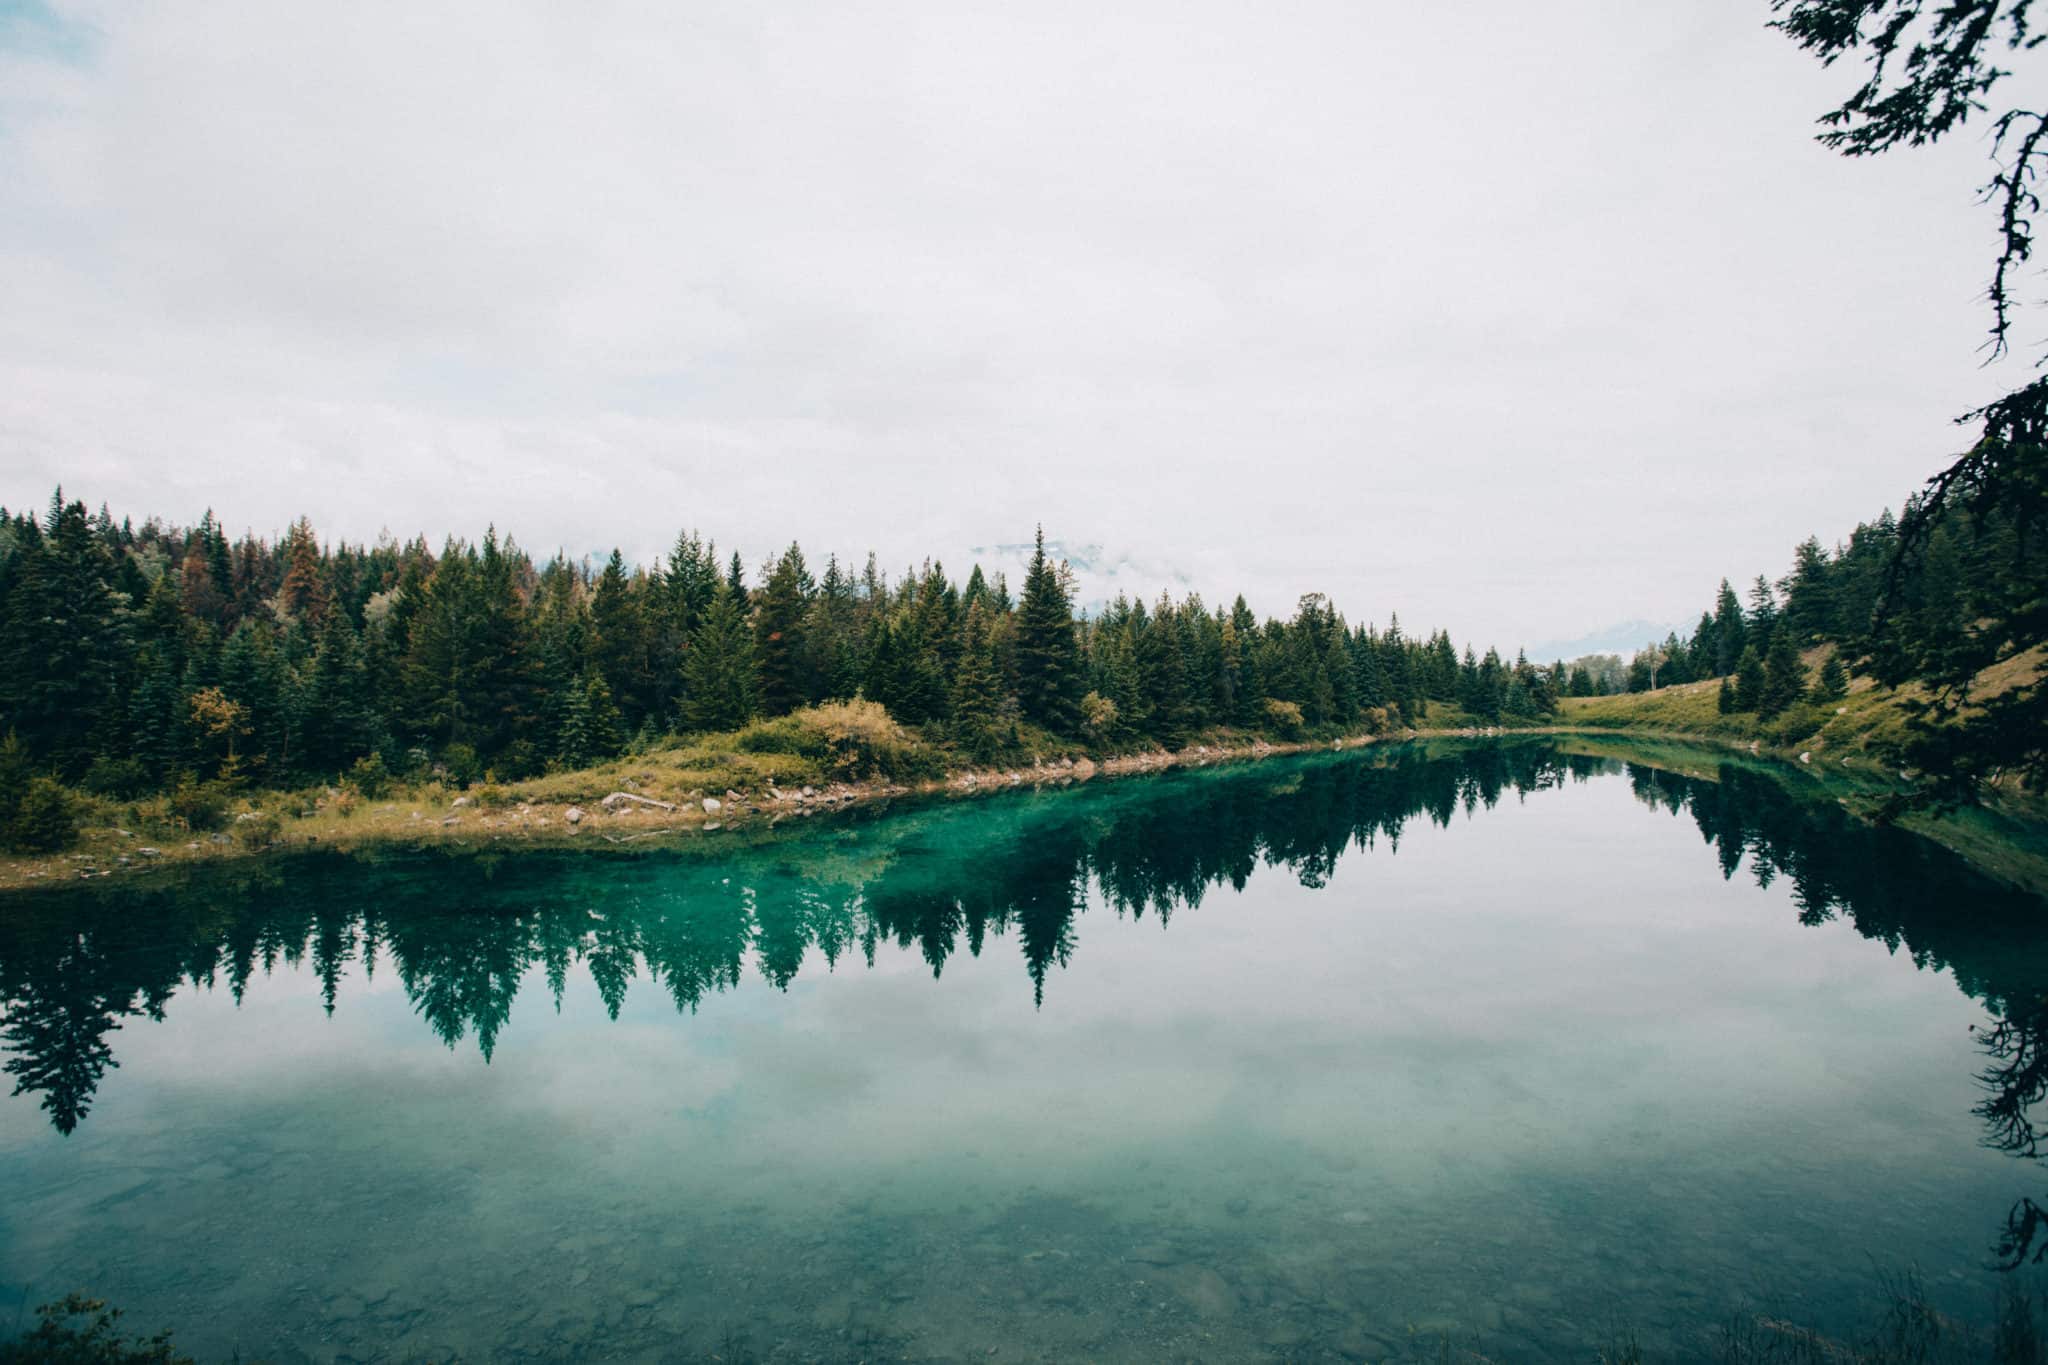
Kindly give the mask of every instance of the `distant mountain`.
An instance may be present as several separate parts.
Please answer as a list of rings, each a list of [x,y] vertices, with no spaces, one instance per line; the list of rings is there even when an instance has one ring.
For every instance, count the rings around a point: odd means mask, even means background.
[[[1644,620],[1632,620],[1609,626],[1575,639],[1546,641],[1526,648],[1526,654],[1532,662],[1570,661],[1589,654],[1617,654],[1626,659],[1637,650],[1654,641],[1660,642],[1675,631],[1683,638],[1688,628]]]
[[[1180,598],[1195,590],[1193,580],[1185,571],[1169,564],[1141,560],[1127,553],[1111,554],[1098,544],[1071,544],[1047,540],[1045,553],[1056,564],[1064,558],[1073,572],[1075,584],[1074,609],[1097,618],[1118,594],[1149,603],[1165,590]],[[979,562],[988,576],[1005,573],[1013,597],[1020,596],[1035,546],[1030,542],[970,547],[970,564]]]

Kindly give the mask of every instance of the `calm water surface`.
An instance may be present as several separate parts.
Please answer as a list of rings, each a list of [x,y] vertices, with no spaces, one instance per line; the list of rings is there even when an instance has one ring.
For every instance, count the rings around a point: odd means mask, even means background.
[[[85,1286],[206,1359],[1162,1359],[1434,1359],[1440,1339],[1510,1360],[1584,1360],[1624,1324],[1656,1355],[1703,1354],[1732,1314],[1768,1311],[1834,1330],[1872,1321],[1881,1271],[1917,1265],[1943,1310],[1982,1320],[2047,1191],[2026,1111],[2048,1083],[2048,906],[1985,880],[1921,839],[1864,828],[1759,769],[1705,757],[1681,772],[1524,744],[1382,750],[902,810],[658,856],[322,859],[0,901],[0,1041],[15,1094],[0,1101],[0,1314]]]

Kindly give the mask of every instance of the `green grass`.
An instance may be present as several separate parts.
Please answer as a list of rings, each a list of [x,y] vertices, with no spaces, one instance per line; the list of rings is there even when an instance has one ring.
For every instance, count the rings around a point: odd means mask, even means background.
[[[1767,720],[1753,713],[1723,714],[1719,709],[1720,679],[1664,687],[1653,692],[1563,700],[1557,723],[1571,728],[1630,731],[1697,736],[1737,745],[1790,753],[1809,753],[1815,762],[1827,758],[1888,764],[1895,761],[1907,735],[1905,701],[1913,691],[1879,688],[1868,678],[1857,678],[1845,697],[1828,701],[1806,700]],[[1829,651],[1824,648],[1806,653],[1809,674],[1816,674]]]

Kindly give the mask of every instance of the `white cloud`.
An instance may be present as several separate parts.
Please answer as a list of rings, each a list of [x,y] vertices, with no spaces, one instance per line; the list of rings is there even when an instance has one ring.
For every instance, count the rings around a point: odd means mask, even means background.
[[[788,538],[897,565],[931,552],[964,571],[966,546],[1020,540],[1039,519],[1061,538],[1184,570],[1213,602],[1242,589],[1270,612],[1321,588],[1352,612],[1509,643],[1637,616],[1689,620],[1718,578],[1778,569],[1808,531],[1832,537],[1906,493],[1957,439],[1946,419],[2009,378],[1974,368],[1988,227],[1972,204],[1980,144],[1850,164],[1811,144],[1810,121],[1846,84],[1762,29],[1764,5],[1580,3],[1373,14],[1351,5],[935,6],[370,4],[321,8],[175,1],[66,8],[0,57],[0,498],[39,503],[53,482],[119,510],[278,528],[303,509],[333,535],[475,533],[492,520],[535,548],[658,550],[686,523],[759,557]]]

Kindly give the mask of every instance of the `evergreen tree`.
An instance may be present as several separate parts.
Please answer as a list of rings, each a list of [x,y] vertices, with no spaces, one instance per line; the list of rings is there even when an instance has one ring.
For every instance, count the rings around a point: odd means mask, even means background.
[[[1821,669],[1815,694],[1818,699],[1829,701],[1839,700],[1847,694],[1849,683],[1849,676],[1842,663],[1839,652],[1831,651]]]
[[[1810,537],[1796,548],[1793,568],[1783,585],[1783,617],[1797,644],[1804,646],[1825,637],[1833,617],[1831,568],[1826,552],[1817,538]]]
[[[1768,642],[1775,629],[1778,617],[1778,607],[1774,588],[1766,576],[1759,574],[1754,580],[1750,591],[1746,621],[1746,640],[1764,650],[1768,651]]]
[[[1770,648],[1765,660],[1765,680],[1757,709],[1766,718],[1777,715],[1804,698],[1807,690],[1806,670],[1789,628],[1773,630]]]
[[[650,622],[634,576],[627,573],[620,550],[613,549],[591,595],[587,649],[589,661],[599,672],[628,729],[636,729],[654,710],[655,679],[651,649]]]
[[[784,714],[810,702],[818,690],[812,678],[804,628],[814,586],[799,547],[793,542],[774,565],[763,586],[756,614],[756,652],[760,674],[759,699],[762,712],[771,716]]]
[[[285,614],[301,618],[316,626],[324,619],[330,604],[330,593],[316,537],[309,520],[302,516],[293,525],[287,534],[282,551],[287,567],[278,595],[278,606]]]
[[[1766,672],[1764,662],[1753,645],[1748,645],[1744,650],[1735,672],[1734,709],[1741,712],[1759,711],[1766,686]]]
[[[1057,734],[1072,734],[1077,727],[1081,677],[1080,662],[1069,594],[1059,571],[1047,560],[1042,527],[1039,527],[1019,613],[1016,649],[1020,703],[1025,716]]]
[[[685,668],[684,720],[689,729],[729,731],[742,726],[756,714],[754,643],[730,579],[718,587],[688,652]]]
[[[1728,580],[1722,579],[1714,615],[1715,651],[1714,671],[1718,675],[1732,675],[1739,666],[1746,644],[1746,625],[1740,603]]]
[[[121,729],[117,684],[129,646],[111,583],[109,555],[104,544],[93,535],[83,502],[65,502],[58,492],[40,539],[21,550],[22,562],[10,596],[6,638],[0,645],[0,698],[4,698],[7,724],[19,732],[28,751],[73,778],[82,773],[96,749],[108,748]]]
[[[1230,615],[1230,625],[1239,643],[1240,655],[1231,722],[1241,728],[1253,729],[1263,722],[1268,694],[1261,649],[1261,635],[1256,617],[1240,594],[1235,600]]]
[[[601,673],[593,666],[570,685],[562,708],[556,755],[564,765],[574,768],[586,766],[617,754],[622,746],[622,718]]]
[[[959,665],[954,676],[951,700],[951,728],[956,741],[977,762],[991,762],[1000,750],[1003,738],[1001,677],[998,673],[985,597],[977,593],[969,604],[963,626]]]

